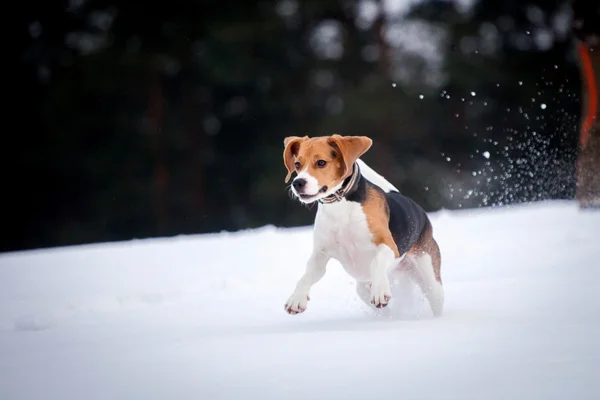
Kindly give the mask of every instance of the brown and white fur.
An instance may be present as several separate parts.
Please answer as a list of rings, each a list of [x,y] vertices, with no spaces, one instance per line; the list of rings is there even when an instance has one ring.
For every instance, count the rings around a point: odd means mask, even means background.
[[[394,186],[359,159],[372,145],[372,140],[363,136],[347,136],[334,135],[322,137],[287,137],[284,141],[284,161],[287,171],[286,184],[294,172],[298,173],[291,186],[292,193],[303,203],[319,202],[314,224],[312,253],[307,263],[305,272],[297,283],[294,291],[285,304],[285,310],[290,314],[297,314],[306,311],[310,289],[325,275],[327,262],[332,258],[339,261],[347,273],[357,281],[356,289],[359,296],[365,303],[380,308],[387,306],[392,296],[389,275],[397,270],[407,270],[424,293],[435,316],[440,316],[443,310],[444,296],[440,272],[441,260],[440,250],[434,238],[431,224],[424,211],[411,200],[401,195]],[[360,176],[353,191],[348,192],[349,182],[353,182],[354,176]]]

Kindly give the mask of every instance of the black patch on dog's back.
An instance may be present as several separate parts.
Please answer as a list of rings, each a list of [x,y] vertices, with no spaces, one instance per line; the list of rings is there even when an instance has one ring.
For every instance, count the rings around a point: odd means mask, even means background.
[[[428,217],[424,209],[411,199],[398,192],[390,192],[385,194],[388,203],[389,211],[389,228],[396,244],[401,255],[411,249],[418,240],[428,223]]]
[[[387,203],[387,209],[383,211],[389,214],[389,229],[398,248],[400,255],[404,254],[413,247],[418,240],[428,223],[428,217],[424,209],[412,200],[398,192],[393,191],[386,194],[380,187],[368,181],[365,177],[360,176],[354,191],[346,197],[347,200],[357,202],[364,204],[367,197],[367,187],[371,187],[382,194],[385,198]]]

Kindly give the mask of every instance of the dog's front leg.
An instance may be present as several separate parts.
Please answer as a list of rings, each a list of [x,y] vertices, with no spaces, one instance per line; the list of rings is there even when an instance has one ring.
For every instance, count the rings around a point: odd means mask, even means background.
[[[326,271],[326,265],[329,259],[329,258],[323,250],[317,250],[315,249],[308,261],[305,272],[298,282],[294,291],[286,303],[284,308],[288,313],[293,315],[304,312],[307,307],[307,303],[309,299],[309,294],[310,288],[320,280],[321,280]]]
[[[371,285],[371,304],[378,308],[386,307],[391,298],[391,291],[388,276],[388,268],[394,263],[395,257],[394,251],[388,246],[384,244],[380,244],[377,248],[375,255],[370,265]]]

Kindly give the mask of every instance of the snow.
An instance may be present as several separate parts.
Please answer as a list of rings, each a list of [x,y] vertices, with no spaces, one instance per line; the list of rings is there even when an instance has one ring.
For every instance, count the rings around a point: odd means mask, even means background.
[[[313,288],[307,312],[294,317],[282,310],[311,250],[310,228],[286,229],[264,228],[251,231],[113,243],[5,254],[0,255],[0,399],[112,399],[363,399],[379,397],[391,399],[600,399],[600,292],[598,288],[600,249],[600,212],[579,210],[573,201],[554,201],[512,207],[431,213],[431,217],[442,252],[442,270],[446,293],[445,315],[435,320],[415,287],[403,282],[408,294],[394,298],[388,316],[375,315],[356,298],[353,283],[333,260],[325,278]]]

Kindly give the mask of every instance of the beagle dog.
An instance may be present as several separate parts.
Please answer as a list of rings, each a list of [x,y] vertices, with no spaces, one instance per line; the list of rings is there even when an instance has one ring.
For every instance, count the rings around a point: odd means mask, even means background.
[[[372,139],[362,136],[343,136],[335,134],[322,137],[287,137],[284,141],[283,160],[288,171],[285,182],[289,182],[293,172],[297,174],[291,185],[291,192],[304,204],[319,202],[314,224],[312,253],[307,262],[306,269],[284,307],[289,314],[294,315],[306,311],[310,288],[325,275],[326,265],[331,258],[338,260],[346,272],[356,280],[356,292],[364,303],[380,308],[387,306],[391,299],[390,276],[394,271],[407,271],[425,294],[434,316],[440,316],[443,310],[444,294],[440,272],[441,258],[439,247],[433,237],[432,225],[425,211],[411,199],[402,195],[394,186],[359,159],[372,145]]]

